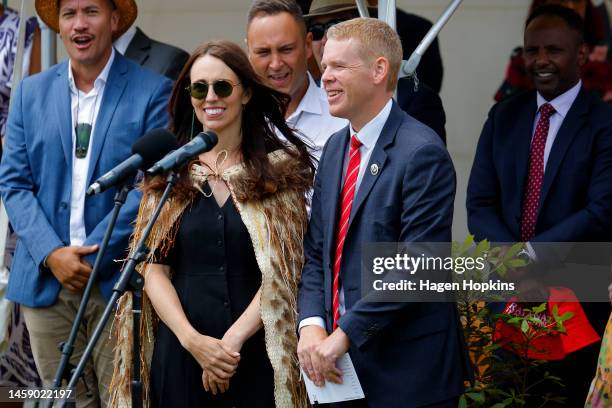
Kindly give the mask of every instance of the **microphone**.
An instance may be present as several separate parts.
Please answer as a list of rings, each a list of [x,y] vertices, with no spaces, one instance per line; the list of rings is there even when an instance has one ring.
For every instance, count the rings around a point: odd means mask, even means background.
[[[217,135],[211,131],[206,132],[201,132],[188,143],[167,155],[146,171],[147,174],[152,176],[160,173],[164,173],[170,170],[175,170],[183,166],[188,161],[199,154],[210,150],[217,144],[218,140]]]
[[[175,136],[166,129],[158,128],[150,131],[135,142],[132,146],[132,155],[99,178],[87,189],[86,194],[91,195],[100,193],[122,182],[128,177],[134,174],[137,170],[146,168],[162,158],[168,153],[178,148],[178,143]]]

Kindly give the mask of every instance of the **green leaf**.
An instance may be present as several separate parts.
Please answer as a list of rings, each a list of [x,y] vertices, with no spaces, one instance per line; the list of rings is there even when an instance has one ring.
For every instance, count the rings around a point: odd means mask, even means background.
[[[504,402],[499,402],[501,403],[497,403],[490,407],[491,408],[504,408],[508,406],[509,405],[502,403]]]
[[[507,265],[513,268],[518,268],[525,267],[528,263],[523,259],[512,259],[507,262]]]
[[[547,304],[545,303],[543,303],[538,306],[537,306],[532,309],[533,313],[541,313],[545,311],[546,309]]]
[[[472,246],[472,245],[474,242],[474,235],[470,234],[468,234],[463,243],[463,246],[466,248]]]
[[[518,324],[522,317],[516,316],[507,320],[507,323],[510,324],[514,324],[514,325]]]
[[[523,320],[521,324],[521,330],[523,333],[527,333],[529,331],[529,327],[530,327],[527,320]]]
[[[474,252],[474,256],[476,257],[480,256],[484,253],[489,251],[490,247],[490,243],[486,239],[479,242]]]
[[[564,314],[559,317],[559,320],[563,322],[564,322],[568,320],[574,316],[574,313],[572,312],[565,312]]]
[[[481,403],[481,404],[485,403],[485,397],[483,393],[468,393],[464,395],[466,395],[470,398],[476,402]]]
[[[467,400],[465,394],[463,396],[462,394],[459,400],[458,408],[467,408]]]
[[[513,258],[523,249],[524,245],[523,243],[519,242],[520,243],[516,243],[510,247],[510,248],[505,254],[503,260],[508,260]]]
[[[558,306],[556,303],[553,307],[552,311],[553,317],[554,317],[556,321],[558,317]]]

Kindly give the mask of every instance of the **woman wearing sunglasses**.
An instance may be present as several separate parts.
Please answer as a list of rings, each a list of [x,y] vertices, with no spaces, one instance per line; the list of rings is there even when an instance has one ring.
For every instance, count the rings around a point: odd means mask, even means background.
[[[300,380],[296,354],[296,304],[297,284],[303,263],[302,240],[307,221],[305,194],[312,186],[313,162],[307,148],[283,121],[289,97],[263,85],[251,67],[246,56],[238,45],[223,40],[199,46],[190,57],[176,82],[170,102],[171,128],[182,145],[203,130],[213,130],[220,141],[211,151],[204,153],[183,169],[178,184],[155,226],[148,244],[150,255],[143,272],[145,279],[142,358],[144,379],[149,379],[145,394],[151,406],[262,407],[306,407],[306,395]],[[121,345],[118,349],[113,395],[113,404],[129,403],[129,372],[131,361],[129,299],[120,302],[116,325]],[[165,185],[163,176],[144,181],[144,194],[136,225],[134,240],[138,238]],[[153,353],[149,364],[151,337],[155,333]],[[286,140],[277,137],[276,128]]]

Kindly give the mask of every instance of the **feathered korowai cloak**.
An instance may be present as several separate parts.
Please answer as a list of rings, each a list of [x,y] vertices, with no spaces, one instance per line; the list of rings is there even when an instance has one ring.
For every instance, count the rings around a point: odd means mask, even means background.
[[[307,223],[305,197],[312,175],[310,170],[281,150],[268,154],[273,170],[280,181],[272,193],[252,192],[254,184],[248,177],[242,165],[234,166],[221,174],[229,188],[232,199],[250,236],[258,265],[262,275],[260,312],[264,327],[266,348],[274,373],[274,391],[276,407],[298,408],[307,406],[306,394],[300,375],[296,351],[297,288],[304,260],[302,242]],[[111,407],[131,407],[132,334],[131,293],[127,293],[119,299],[114,325],[114,331],[117,341],[114,372],[111,384]],[[149,252],[147,261],[151,262],[157,250],[163,257],[171,247],[179,225],[181,215],[194,199],[171,196],[165,205],[147,241]],[[157,317],[153,308],[145,293],[143,297],[143,313],[141,323],[141,357],[145,407],[149,401],[149,371],[152,355]],[[145,193],[141,202],[131,246],[135,245],[161,196],[161,192]],[[206,181],[209,171],[200,165],[193,165],[189,174],[198,187]]]

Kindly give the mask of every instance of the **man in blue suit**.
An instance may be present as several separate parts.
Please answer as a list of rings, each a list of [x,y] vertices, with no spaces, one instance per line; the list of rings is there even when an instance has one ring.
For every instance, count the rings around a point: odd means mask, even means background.
[[[112,39],[129,27],[136,17],[136,4],[131,0],[36,0],[36,10],[46,24],[60,33],[69,59],[37,75],[25,79],[18,87],[12,103],[0,172],[0,190],[12,225],[18,236],[6,297],[22,305],[38,370],[44,383],[51,384],[60,358],[58,342],[66,339],[73,321],[100,242],[107,227],[116,189],[91,197],[85,197],[86,186],[130,156],[132,144],[147,131],[167,124],[166,106],[171,88],[170,81],[127,60],[112,48]],[[121,212],[102,264],[100,277],[89,303],[82,329],[75,345],[73,364],[82,353],[88,338],[97,324],[118,275],[119,264],[113,261],[124,257],[132,222],[137,212],[140,196],[131,192]],[[77,389],[77,401],[85,405],[106,405],[113,361],[113,344],[109,340],[109,323],[85,372],[85,382],[94,395],[88,398],[81,380]]]
[[[589,94],[583,89],[580,79],[580,68],[587,59],[588,51],[584,41],[583,22],[575,12],[564,7],[551,5],[540,8],[529,17],[525,29],[525,66],[535,85],[536,91],[529,91],[495,105],[491,110],[480,137],[469,181],[467,196],[468,226],[477,239],[501,242],[528,242],[529,255],[536,263],[548,257],[546,249],[530,243],[611,241],[612,235],[612,106]],[[595,344],[571,354],[547,368],[562,379],[568,399],[567,406],[582,406],[595,368],[599,346]],[[601,336],[609,314],[609,304],[581,303],[590,322]],[[602,285],[600,297],[606,298],[606,287]],[[560,390],[558,386],[554,391],[558,396]]]
[[[304,244],[305,260],[299,291],[299,332],[298,355],[302,368],[315,383],[321,385],[326,381],[339,382],[342,375],[335,366],[336,360],[349,351],[365,395],[365,400],[345,404],[362,407],[457,407],[457,396],[462,393],[468,365],[455,305],[450,303],[371,302],[361,296],[361,264],[362,244],[371,242],[450,242],[455,187],[455,172],[449,155],[436,133],[401,110],[392,99],[402,56],[401,43],[396,33],[381,20],[360,18],[339,23],[329,30],[322,63],[324,69],[322,84],[327,94],[332,115],[349,119],[350,125],[331,136],[323,152],[315,182],[311,218]]]

